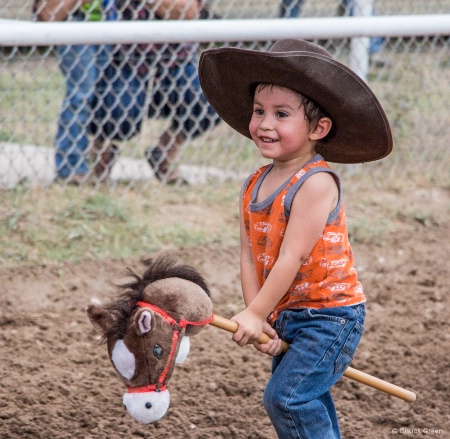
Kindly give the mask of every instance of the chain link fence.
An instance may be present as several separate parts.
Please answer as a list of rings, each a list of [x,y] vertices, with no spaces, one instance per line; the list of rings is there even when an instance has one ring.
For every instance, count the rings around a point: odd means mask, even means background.
[[[263,162],[252,144],[219,120],[202,95],[196,72],[199,53],[205,48],[226,45],[218,42],[207,44],[145,44],[92,46],[0,47],[0,188],[11,188],[18,185],[79,184],[106,185],[129,189],[161,184],[198,184],[244,178]],[[368,82],[385,109],[393,130],[394,152],[382,161],[368,164],[335,166],[344,177],[384,188],[439,185],[444,187],[450,183],[450,150],[446,144],[449,136],[450,66],[450,36],[388,38],[381,36],[370,40]],[[354,14],[351,1],[327,0],[211,0],[203,3],[200,17],[207,20],[254,18],[347,16]],[[94,1],[72,10],[67,20],[153,20],[163,18],[158,11],[143,7],[145,2],[117,0],[114,18]],[[450,14],[450,0],[407,1],[375,0],[373,14],[381,15]],[[33,2],[0,1],[0,20],[59,19],[56,15],[46,15],[46,0],[39,0],[33,13]],[[348,65],[350,56],[350,42],[348,38],[314,41],[322,45],[336,58]],[[233,46],[267,50],[273,41],[260,42],[234,42]]]

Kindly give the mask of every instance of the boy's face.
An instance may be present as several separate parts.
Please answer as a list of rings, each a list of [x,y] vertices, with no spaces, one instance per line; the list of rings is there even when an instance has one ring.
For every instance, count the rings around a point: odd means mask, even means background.
[[[249,126],[249,130],[253,140],[264,157],[279,161],[288,161],[304,155],[310,151],[313,156],[315,141],[310,138],[310,130],[298,95],[292,90],[274,85],[262,86],[257,86],[255,93],[252,117]]]

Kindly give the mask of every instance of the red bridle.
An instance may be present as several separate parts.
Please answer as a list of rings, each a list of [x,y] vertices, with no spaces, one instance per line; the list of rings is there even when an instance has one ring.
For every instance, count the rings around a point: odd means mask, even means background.
[[[128,393],[141,393],[166,390],[166,385],[163,384],[171,365],[175,358],[175,352],[179,338],[180,331],[188,325],[199,326],[204,326],[212,322],[214,318],[213,314],[208,318],[200,321],[176,320],[173,318],[163,310],[156,306],[146,302],[139,301],[135,304],[142,308],[149,308],[151,309],[165,319],[167,323],[173,327],[173,332],[171,349],[167,363],[156,384],[151,384],[146,386],[134,387],[128,387]]]

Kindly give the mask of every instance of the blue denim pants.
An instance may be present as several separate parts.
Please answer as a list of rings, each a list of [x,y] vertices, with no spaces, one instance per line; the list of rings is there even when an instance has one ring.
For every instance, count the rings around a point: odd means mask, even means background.
[[[104,78],[100,83],[99,90],[105,90],[102,101],[96,113],[92,129],[98,137],[114,140],[123,140],[128,139],[140,132],[145,113],[151,118],[171,119],[170,126],[173,132],[182,134],[186,138],[194,139],[219,123],[220,119],[208,102],[201,89],[198,75],[197,58],[190,60],[181,60],[173,66],[158,66],[153,77],[151,101],[147,110],[146,105],[146,97],[150,73],[142,76],[135,67],[126,63],[122,65],[112,63],[107,69]]]
[[[153,92],[153,99],[148,112],[149,117],[172,118],[171,128],[173,132],[180,133],[187,138],[193,139],[201,135],[221,122],[219,117],[211,106],[202,91],[198,74],[198,60],[196,59],[183,60],[177,65],[171,67],[167,70],[160,66],[157,69],[155,76],[155,84]]]
[[[109,59],[108,50],[100,46],[88,45],[73,45],[71,46],[58,46],[57,51],[59,58],[59,66],[64,76],[66,84],[66,91],[57,125],[57,132],[55,142],[55,162],[57,174],[60,178],[66,178],[74,174],[86,174],[88,170],[88,162],[87,151],[89,144],[89,125],[92,119],[93,112],[92,107],[96,90],[96,84]]]
[[[330,389],[341,377],[351,362],[363,332],[365,313],[364,303],[354,306],[319,309],[303,309],[282,311],[279,315],[274,327],[281,338],[290,344],[288,351],[273,358],[272,375],[266,387],[263,398],[264,406],[279,438],[286,439],[296,438],[309,439],[334,439],[341,438],[337,415]]]
[[[304,1],[305,0],[282,0],[280,7],[279,17],[284,18],[298,18],[301,14],[301,9],[303,5]]]

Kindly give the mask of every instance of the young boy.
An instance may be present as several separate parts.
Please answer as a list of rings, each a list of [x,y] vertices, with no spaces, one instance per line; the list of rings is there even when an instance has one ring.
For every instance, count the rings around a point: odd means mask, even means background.
[[[241,201],[241,281],[246,309],[232,318],[240,326],[232,339],[240,346],[252,343],[259,350],[273,356],[272,375],[265,389],[263,403],[279,438],[340,438],[338,420],[330,390],[350,364],[362,334],[365,314],[365,298],[353,264],[353,255],[349,242],[339,177],[325,162],[354,163],[376,160],[388,155],[392,148],[392,139],[388,122],[380,104],[363,80],[319,46],[303,40],[284,39],[276,42],[267,53],[231,48],[213,49],[203,52],[200,61],[200,78],[204,93],[221,118],[241,134],[252,139],[264,157],[270,159],[272,163],[259,169],[247,179],[243,187]],[[256,343],[263,331],[273,339],[265,344]],[[285,353],[281,353],[281,339],[291,346]]]

